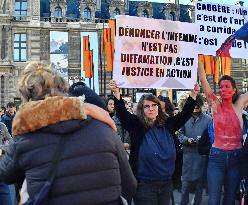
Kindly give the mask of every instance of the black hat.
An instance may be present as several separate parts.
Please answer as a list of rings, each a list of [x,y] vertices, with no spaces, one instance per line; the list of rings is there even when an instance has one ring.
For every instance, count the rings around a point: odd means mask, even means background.
[[[85,102],[93,104],[106,110],[106,106],[103,100],[99,95],[98,95],[84,83],[82,82],[79,82],[72,84],[69,89],[69,93],[70,95],[76,97],[85,95]]]

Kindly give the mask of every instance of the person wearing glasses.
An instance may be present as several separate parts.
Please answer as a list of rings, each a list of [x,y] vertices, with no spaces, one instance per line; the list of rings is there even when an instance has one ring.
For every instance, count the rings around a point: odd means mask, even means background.
[[[134,174],[138,182],[138,187],[134,199],[135,205],[169,205],[173,187],[172,186],[172,175],[175,169],[176,151],[173,137],[173,133],[178,130],[184,125],[191,116],[196,103],[196,96],[199,91],[199,87],[197,84],[191,93],[181,113],[176,116],[171,117],[167,117],[165,113],[162,111],[160,102],[158,98],[151,94],[143,95],[138,102],[136,115],[133,115],[125,109],[125,104],[121,97],[119,88],[117,86],[115,80],[110,80],[110,87],[114,95],[116,114],[123,126],[130,133],[131,147],[129,161]]]

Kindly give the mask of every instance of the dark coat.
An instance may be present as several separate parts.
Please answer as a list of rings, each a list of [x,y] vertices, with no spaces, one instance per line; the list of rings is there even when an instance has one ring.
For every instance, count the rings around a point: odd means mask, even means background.
[[[131,166],[134,174],[137,176],[137,171],[138,165],[137,165],[139,149],[141,144],[142,144],[145,134],[147,130],[137,116],[130,113],[126,110],[124,102],[121,98],[119,101],[116,97],[115,99],[115,104],[116,114],[125,129],[129,131],[131,143],[131,146],[129,160]],[[173,136],[175,132],[176,131],[180,129],[180,127],[184,125],[187,121],[190,118],[195,106],[196,103],[197,102],[190,97],[187,100],[183,109],[178,115],[171,117],[168,118],[166,122],[165,126]]]
[[[1,117],[1,122],[5,124],[7,128],[9,133],[10,133],[11,136],[12,134],[12,122],[15,115],[12,116],[7,113],[5,114]]]
[[[203,156],[198,153],[198,136],[203,136],[204,132],[206,131],[208,127],[208,123],[211,121],[211,117],[206,114],[202,113],[196,118],[192,116],[185,124],[180,130],[179,135],[180,140],[183,146],[183,159],[182,180],[185,181],[193,181],[201,178],[206,168],[207,162],[207,157]],[[196,142],[192,144],[187,143],[189,138],[193,138]]]
[[[134,195],[136,188],[136,181],[133,175],[130,167],[122,144],[114,132],[110,127],[103,123],[93,119],[86,120],[69,120],[56,123],[29,133],[23,134],[14,138],[14,142],[10,144],[7,154],[0,160],[0,180],[6,183],[14,183],[25,177],[27,181],[27,186],[28,194],[32,197],[39,192],[44,183],[48,177],[55,150],[60,138],[65,137],[64,147],[62,153],[62,157],[57,169],[56,177],[51,191],[49,205],[72,205],[119,204],[119,196],[122,195],[129,200]]]

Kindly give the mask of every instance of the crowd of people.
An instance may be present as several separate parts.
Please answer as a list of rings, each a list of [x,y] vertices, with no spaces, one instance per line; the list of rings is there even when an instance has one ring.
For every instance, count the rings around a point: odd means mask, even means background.
[[[66,81],[50,66],[35,62],[27,65],[18,84],[18,89],[22,98],[22,103],[18,109],[13,102],[8,103],[6,107],[1,107],[0,138],[0,204],[9,205],[16,205],[21,202],[26,205],[36,204],[67,205],[118,205],[122,204],[137,205],[168,205],[173,202],[173,189],[179,189],[181,193],[181,205],[190,205],[189,196],[190,192],[194,194],[194,205],[201,205],[204,187],[208,196],[208,205],[215,205],[226,205],[234,205],[236,200],[248,205],[247,193],[248,167],[248,144],[247,140],[248,120],[248,115],[245,110],[248,104],[248,94],[239,94],[234,79],[229,76],[222,76],[219,81],[219,95],[214,94],[207,80],[203,65],[199,64],[199,77],[203,93],[200,93],[200,87],[197,83],[194,88],[179,106],[172,103],[169,98],[162,95],[144,94],[137,103],[125,100],[114,80],[110,81],[109,85],[113,95],[104,100],[82,82],[75,83],[69,87]]]

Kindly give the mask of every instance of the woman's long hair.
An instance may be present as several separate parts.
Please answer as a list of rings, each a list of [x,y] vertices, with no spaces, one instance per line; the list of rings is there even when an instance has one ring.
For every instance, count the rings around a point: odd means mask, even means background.
[[[145,94],[144,96],[143,94],[139,101],[137,107],[137,112],[136,114],[141,121],[147,129],[155,125],[159,127],[160,127],[164,126],[165,122],[167,118],[167,117],[163,112],[161,108],[160,101],[157,97],[151,94]],[[158,115],[154,123],[155,124],[150,124],[148,119],[145,117],[144,112],[144,100],[152,101],[158,105]]]
[[[239,96],[238,91],[238,89],[235,81],[232,77],[227,75],[224,75],[219,79],[218,86],[220,86],[221,81],[225,80],[229,80],[231,82],[233,90],[234,89],[236,89],[236,90],[233,96],[232,97],[232,102],[235,103]]]

